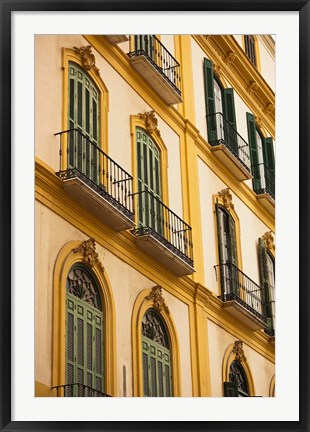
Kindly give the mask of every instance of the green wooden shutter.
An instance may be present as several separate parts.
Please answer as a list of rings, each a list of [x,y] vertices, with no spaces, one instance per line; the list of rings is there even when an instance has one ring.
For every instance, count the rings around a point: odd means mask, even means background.
[[[236,118],[235,111],[234,94],[234,90],[231,88],[227,88],[222,91],[224,103],[224,115],[234,129],[237,130]]]
[[[224,382],[224,396],[227,397],[238,397],[238,384],[235,382]]]
[[[273,141],[271,137],[268,137],[263,139],[263,156],[264,162],[266,169],[264,170],[265,174],[265,177],[266,189],[274,195],[275,195],[275,165],[274,150]]]
[[[222,225],[221,210],[217,203],[216,205],[216,209],[217,227],[218,242],[219,252],[220,264],[224,263],[223,262],[223,253],[222,255],[223,246],[222,229],[223,229]]]
[[[103,392],[104,388],[104,367],[103,344],[103,313],[71,294],[67,293],[67,309],[66,332],[66,384],[80,383],[88,386],[96,390]],[[84,390],[83,387],[74,386],[72,390],[69,388],[66,392],[66,396],[92,396],[93,394],[88,389]]]
[[[69,105],[68,110],[68,129],[76,129],[80,132],[70,132],[68,140],[69,149],[68,160],[69,167],[78,169],[95,183],[99,184],[99,151],[100,141],[99,143],[100,135],[99,124],[100,115],[99,96],[100,94],[97,88],[88,75],[84,70],[70,61],[69,66],[69,83],[68,88],[69,94],[68,101]],[[86,135],[86,140],[81,134]],[[95,143],[92,146],[90,142]]]
[[[263,289],[263,297],[264,295],[263,301],[265,304],[265,314],[267,318],[267,330],[271,332],[273,329],[273,325],[272,300],[270,294],[270,290],[268,272],[268,267],[267,254],[268,254],[265,243],[261,238],[259,238],[258,245],[259,263],[260,275],[261,285]]]
[[[170,351],[157,343],[142,335],[142,355],[143,377],[143,382],[144,396],[155,397],[168,397],[172,396],[172,387],[171,364],[171,356]]]
[[[148,226],[154,229],[157,233],[161,234],[163,231],[163,215],[161,206],[159,202],[162,198],[161,175],[161,164],[160,151],[156,144],[148,134],[142,128],[136,128],[138,178],[138,192],[146,191],[151,193],[143,193],[139,195],[139,224],[142,226]],[[158,200],[153,198],[154,195]]]
[[[237,295],[238,296],[240,296],[238,278],[238,273],[237,266],[238,268],[237,250],[236,239],[235,222],[233,218],[229,214],[229,228],[230,250],[230,261],[232,265],[231,266],[230,272],[231,280],[231,286],[233,293]]]
[[[253,188],[255,192],[261,188],[260,175],[260,171],[258,155],[256,137],[256,125],[254,115],[250,113],[246,113],[247,119],[248,137],[250,149],[251,163],[252,167],[253,183]]]
[[[223,100],[224,104],[224,116],[229,123],[229,126],[224,121],[224,131],[225,139],[227,143],[236,156],[239,156],[238,151],[237,129],[235,110],[234,95],[234,91],[232,88],[222,89]]]
[[[216,121],[215,114],[215,108],[214,85],[213,66],[212,62],[208,59],[204,57],[204,71],[205,93],[206,109],[207,119],[208,139],[210,144],[216,143],[217,139],[217,134]]]

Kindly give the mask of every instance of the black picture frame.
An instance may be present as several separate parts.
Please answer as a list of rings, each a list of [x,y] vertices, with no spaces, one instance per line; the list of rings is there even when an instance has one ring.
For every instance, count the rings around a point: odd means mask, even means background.
[[[1,321],[0,332],[0,431],[63,431],[72,430],[77,431],[148,430],[165,432],[172,429],[179,430],[188,430],[229,431],[233,430],[262,431],[275,430],[310,431],[309,414],[309,293],[309,227],[309,173],[310,169],[309,150],[309,58],[310,46],[309,42],[310,10],[309,0],[245,0],[231,1],[225,0],[205,1],[148,1],[139,0],[123,1],[119,0],[109,1],[100,0],[86,1],[56,1],[35,0],[16,1],[0,0],[1,38],[1,85],[0,90],[1,112],[0,122],[1,138],[0,152],[1,170],[0,188],[1,192],[0,208],[1,214],[0,236],[1,240],[0,257],[0,275],[1,279],[0,294]],[[16,11],[108,11],[116,10],[129,11],[149,10],[158,11],[175,11],[176,7],[182,11],[244,11],[298,11],[300,28],[299,56],[300,100],[299,146],[300,216],[300,264],[299,268],[300,294],[300,337],[299,341],[300,351],[300,361],[299,368],[300,374],[299,421],[285,422],[281,421],[269,422],[264,421],[242,422],[165,422],[161,421],[155,422],[75,422],[71,421],[35,422],[11,421],[11,263],[11,146],[11,108],[11,70],[11,12]],[[289,369],[294,366],[288,363],[287,377],[289,381]]]

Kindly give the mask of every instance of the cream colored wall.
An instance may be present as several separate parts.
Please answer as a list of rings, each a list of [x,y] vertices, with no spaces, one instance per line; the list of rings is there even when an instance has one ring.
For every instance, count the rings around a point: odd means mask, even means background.
[[[52,357],[52,336],[53,274],[55,262],[58,254],[65,243],[74,240],[87,240],[84,234],[72,226],[36,200],[36,239],[36,255],[35,326],[35,380],[50,387],[51,383]],[[132,354],[131,323],[133,307],[137,296],[142,290],[156,286],[155,282],[147,278],[97,243],[96,248],[99,259],[103,265],[113,291],[116,310],[116,336],[117,350],[116,355],[117,367],[117,396],[123,396],[123,366],[126,365],[127,377],[127,396],[132,396]],[[189,334],[188,307],[164,290],[163,295],[170,310],[176,326],[179,340],[182,344],[180,350],[182,393],[187,396],[191,396],[191,375],[187,373],[190,369]]]
[[[242,38],[243,40],[243,35],[239,34],[240,35],[233,35],[236,41],[237,41],[241,48],[243,48],[243,42]]]
[[[61,67],[62,47],[71,48],[75,46],[83,46],[86,42],[84,38],[79,36],[54,36],[36,36],[36,111],[37,119],[35,127],[36,133],[36,155],[50,165],[57,171],[59,166],[59,137],[54,137],[53,134],[62,130],[62,111],[58,108],[62,107],[62,72]],[[101,76],[109,92],[108,139],[108,154],[113,159],[125,170],[132,174],[132,138],[130,132],[130,114],[137,115],[151,110],[151,108],[97,52],[93,49],[96,59],[96,64],[100,71]],[[168,176],[169,182],[168,186],[172,210],[182,217],[182,199],[179,146],[179,136],[164,122],[158,117],[161,136],[168,150],[169,171]]]
[[[203,62],[204,57],[208,57],[206,55],[193,38],[191,38],[192,56],[193,77],[194,91],[194,99],[196,118],[196,127],[200,132],[204,139],[208,139],[207,131],[206,116],[206,104],[205,100]]]
[[[275,91],[275,59],[266,46],[263,42],[260,36],[258,36],[258,43],[260,59],[261,73],[264,78],[273,91]]]
[[[217,234],[216,220],[213,211],[212,196],[216,194],[227,187],[200,158],[198,160],[198,170],[202,231],[203,260],[204,264],[205,280],[204,282],[206,286],[218,295],[220,295],[220,289],[213,266],[218,265]],[[259,274],[259,267],[257,249],[258,238],[270,230],[232,191],[233,202],[235,210],[240,220],[241,251],[242,257],[243,270],[246,275],[258,284],[260,283]],[[241,262],[238,266],[241,267]]]
[[[179,343],[180,353],[180,361],[181,383],[181,397],[192,397],[192,380],[190,371],[191,371],[190,345],[189,322],[189,309],[187,305],[182,302],[165,290],[163,289],[162,293],[166,303],[168,305],[169,309],[177,330],[177,335]]]
[[[160,40],[161,42],[164,46],[170,53],[173,57],[175,57],[174,40],[174,35],[166,34],[164,35],[160,35]]]
[[[37,35],[35,38],[35,133],[35,151],[36,155],[47,162],[55,171],[59,170],[59,137],[53,134],[62,131],[62,109],[63,91],[62,68],[62,47],[69,47],[85,45],[85,39],[81,36],[68,35],[63,40],[61,36],[53,35]]]
[[[211,385],[211,393],[213,397],[223,397],[223,381],[222,377],[223,361],[226,349],[235,342],[236,337],[226,331],[208,319],[209,345],[213,348],[209,350],[211,377],[210,375]],[[274,374],[274,364],[259,354],[251,348],[244,344],[243,347],[245,356],[247,360],[253,379],[256,396],[269,396],[269,387],[271,379]]]
[[[117,46],[126,54],[128,54],[130,51],[130,42],[128,39],[128,41],[120,43]],[[129,38],[131,36],[129,35],[125,35]]]

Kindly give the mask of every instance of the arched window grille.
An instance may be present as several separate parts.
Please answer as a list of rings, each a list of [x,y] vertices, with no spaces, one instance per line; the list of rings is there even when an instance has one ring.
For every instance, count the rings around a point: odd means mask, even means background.
[[[230,367],[229,376],[229,382],[238,384],[237,385],[238,398],[239,397],[248,397],[249,395],[248,385],[245,373],[243,368],[240,363],[236,360],[235,360],[231,363]]]

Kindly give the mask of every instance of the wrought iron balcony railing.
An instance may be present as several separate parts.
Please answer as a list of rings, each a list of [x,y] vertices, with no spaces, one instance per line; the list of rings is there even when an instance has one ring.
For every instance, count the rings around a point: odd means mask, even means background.
[[[60,148],[59,153],[60,165],[60,169],[56,174],[63,180],[77,177],[93,190],[103,197],[130,219],[134,219],[132,189],[132,176],[101,150],[92,140],[77,129],[71,129],[54,134],[60,136]],[[66,154],[63,154],[63,148],[66,148]],[[65,138],[66,146],[63,146]]]
[[[141,236],[146,234],[150,234],[154,237],[161,243],[182,259],[189,265],[193,267],[193,256],[192,233],[192,228],[179,217],[149,191],[142,191],[135,194],[138,198],[138,228],[131,230],[135,236]]]
[[[66,384],[52,387],[52,389],[56,389],[56,396],[58,397],[62,396],[67,397],[111,397],[111,396],[99,390],[93,388],[87,385],[79,383],[73,383],[71,384]]]
[[[264,163],[260,163],[252,166],[253,182],[253,187],[256,194],[261,194],[268,193],[275,200],[275,176],[274,172],[269,169]]]
[[[207,122],[209,134],[209,142],[212,146],[216,146],[222,144],[224,145],[246,169],[249,172],[251,172],[251,164],[249,146],[248,144],[234,128],[228,120],[224,117],[222,113],[218,112],[214,114],[207,115]]]
[[[174,89],[181,97],[181,86],[180,65],[177,61],[155,35],[134,35],[134,51],[128,53],[128,57],[136,57],[142,55],[146,57],[147,59],[153,66]]]
[[[224,302],[234,300],[241,305],[266,324],[267,320],[266,313],[265,297],[263,289],[253,281],[232,263],[226,263],[215,266],[220,269],[221,291],[222,289],[221,300]]]

